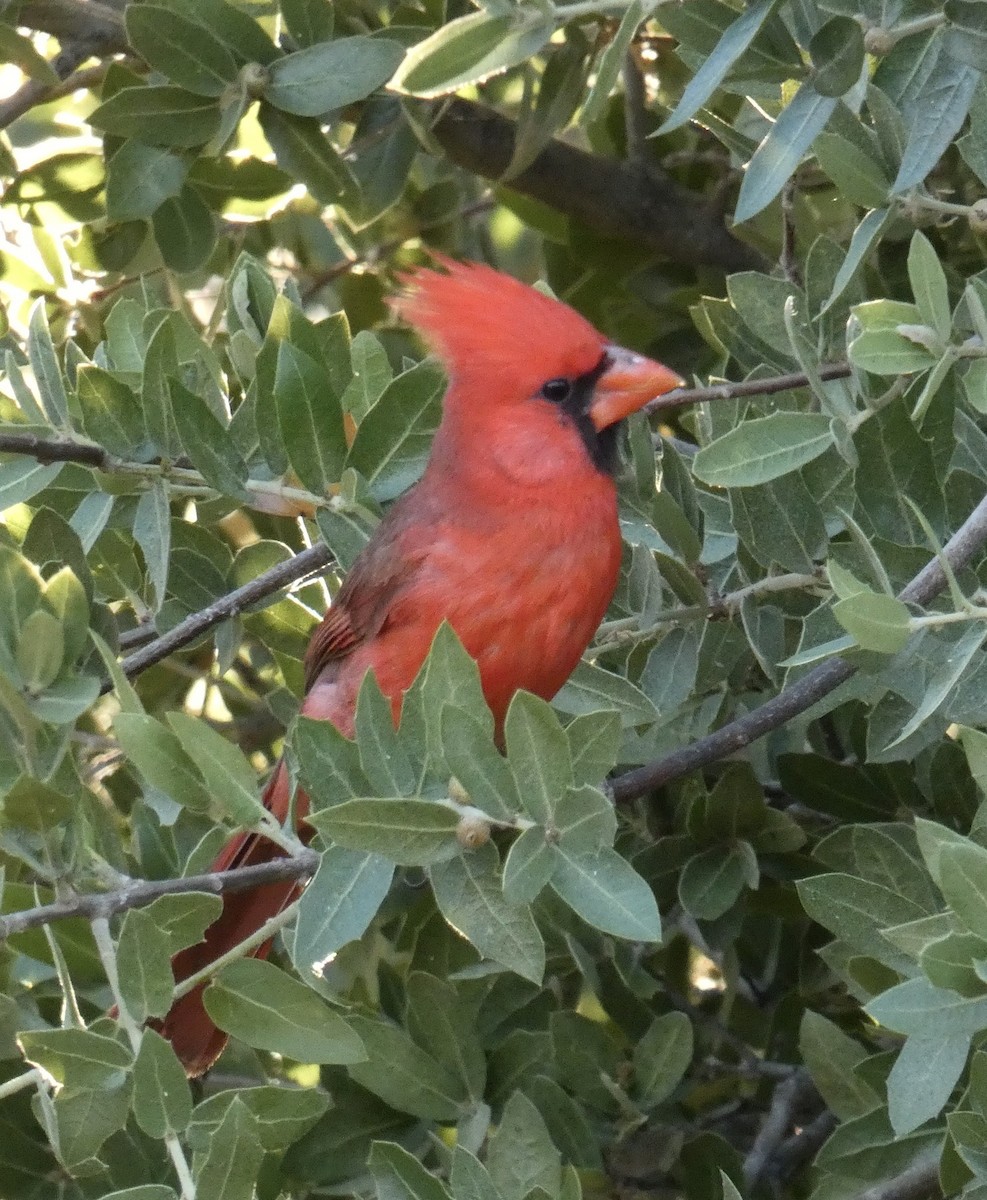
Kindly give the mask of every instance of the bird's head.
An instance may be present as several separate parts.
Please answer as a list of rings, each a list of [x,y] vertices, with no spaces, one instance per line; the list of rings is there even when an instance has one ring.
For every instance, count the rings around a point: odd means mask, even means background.
[[[461,416],[473,423],[500,413],[527,424],[549,416],[564,418],[578,430],[596,466],[612,470],[616,424],[653,398],[682,385],[683,381],[666,366],[612,344],[574,309],[486,265],[456,262],[439,256],[444,272],[421,269],[405,278],[406,291],[395,303],[396,312],[417,327],[445,364],[452,383],[446,401],[447,416]]]

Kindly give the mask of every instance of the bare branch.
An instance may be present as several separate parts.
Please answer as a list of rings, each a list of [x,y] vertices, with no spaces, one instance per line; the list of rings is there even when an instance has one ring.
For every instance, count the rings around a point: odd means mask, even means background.
[[[631,240],[638,245],[682,264],[715,266],[725,270],[764,269],[766,264],[760,252],[736,238],[710,209],[706,197],[686,189],[654,165],[608,158],[553,139],[528,167],[510,179],[511,189],[551,206],[605,236]],[[435,106],[431,133],[451,162],[487,179],[499,179],[512,159],[517,131],[515,122],[482,104],[458,98]]]
[[[0,940],[36,927],[67,918],[104,919],[117,913],[145,906],[164,895],[197,892],[220,894],[247,890],[265,884],[306,878],[314,873],[320,858],[315,851],[303,849],[288,857],[280,857],[267,862],[220,872],[155,881],[136,880],[117,890],[104,893],[90,894],[0,916]]]
[[[12,96],[0,104],[0,129],[4,129],[35,106],[64,93],[64,82],[88,59],[94,55],[110,54],[128,48],[121,16],[112,7],[93,0],[78,4],[72,0],[36,0],[22,6],[18,12],[18,22],[28,27],[53,34],[62,40],[62,48],[49,65],[59,82],[51,83],[30,79]]]
[[[800,372],[760,379],[753,379],[735,383],[724,383],[701,388],[682,388],[665,394],[649,402],[644,411],[650,414],[661,411],[700,403],[771,394],[806,386],[809,381],[807,376]],[[824,381],[848,377],[851,373],[851,367],[845,363],[821,364],[817,374]]]
[[[941,1196],[938,1156],[932,1159],[917,1163],[900,1174],[873,1186],[859,1193],[854,1200],[922,1200],[926,1197]]]
[[[743,1165],[744,1181],[748,1190],[756,1188],[768,1172],[775,1155],[788,1133],[794,1125],[797,1111],[807,1097],[815,1090],[810,1077],[806,1071],[798,1070],[778,1084],[775,1088],[769,1110]]]
[[[133,677],[190,643],[214,626],[236,615],[289,584],[328,567],[333,561],[332,551],[323,543],[319,543],[266,571],[246,584],[221,597],[210,605],[186,618],[167,633],[122,660],[121,668],[128,677]],[[112,690],[112,683],[108,681],[102,687],[103,694]]]
[[[35,458],[39,463],[72,462],[108,471],[113,469],[118,461],[100,446],[92,443],[44,438],[33,434],[11,433],[0,433],[0,453],[17,454]]]
[[[858,669],[845,659],[837,657],[828,660],[754,710],[732,721],[688,746],[621,775],[610,782],[612,796],[616,803],[628,802],[685,775],[737,752],[806,711],[852,677]],[[955,572],[962,569],[987,542],[987,501],[985,497],[944,548],[944,557]],[[946,577],[938,559],[933,559],[899,592],[899,599],[924,606],[946,587]]]

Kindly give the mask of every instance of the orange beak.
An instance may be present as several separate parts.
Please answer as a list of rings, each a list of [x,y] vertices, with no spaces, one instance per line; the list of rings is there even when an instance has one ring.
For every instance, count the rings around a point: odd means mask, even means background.
[[[595,390],[593,401],[589,408],[589,416],[596,430],[600,431],[640,409],[650,400],[685,385],[685,381],[664,365],[618,346],[607,346],[607,354],[612,363],[600,378]]]

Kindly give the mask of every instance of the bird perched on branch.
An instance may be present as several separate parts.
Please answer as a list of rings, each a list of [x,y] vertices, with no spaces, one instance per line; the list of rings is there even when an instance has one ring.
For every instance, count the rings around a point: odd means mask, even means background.
[[[649,400],[683,383],[665,366],[612,344],[573,309],[487,266],[441,260],[445,271],[418,270],[394,307],[423,334],[447,367],[449,382],[441,421],[423,477],[388,513],[356,561],[307,649],[304,715],[329,721],[352,737],[357,694],[366,672],[372,670],[398,721],[404,692],[413,681],[443,620],[447,620],[478,664],[484,695],[500,728],[513,694],[521,688],[551,699],[574,669],[608,607],[618,578],[621,550],[614,476],[619,424]],[[179,953],[172,965],[180,982],[256,931],[296,896],[300,885],[287,881],[224,896],[224,909],[201,943]],[[201,1074],[216,1060],[227,1039],[204,1011],[201,985],[175,1003],[161,1025],[191,1076]],[[258,833],[234,837],[213,865],[215,871],[271,860],[284,852]],[[283,760],[268,783],[263,803],[280,822],[288,817],[291,785]],[[299,794],[295,813],[303,820],[309,803]]]

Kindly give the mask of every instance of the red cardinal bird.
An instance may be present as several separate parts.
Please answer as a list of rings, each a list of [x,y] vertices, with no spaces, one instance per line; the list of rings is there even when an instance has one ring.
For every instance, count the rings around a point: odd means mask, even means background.
[[[403,694],[418,673],[440,623],[447,619],[478,664],[484,693],[500,727],[513,694],[521,688],[550,699],[566,680],[589,643],[613,595],[622,554],[613,471],[617,464],[617,427],[623,418],[683,382],[668,368],[610,343],[573,309],[488,267],[442,260],[447,273],[418,270],[396,309],[423,333],[448,368],[450,383],[428,465],[420,482],[392,507],[355,563],[307,649],[304,715],[327,720],[352,737],[356,697],[366,671],[372,670],[398,721]],[[223,911],[201,942],[174,959],[175,978],[183,980],[256,931],[299,892],[298,884],[280,883],[226,896]],[[215,1061],[227,1040],[204,1012],[200,987],[176,1002],[161,1026],[191,1075],[201,1074]],[[229,843],[212,870],[268,861],[283,852],[261,835],[244,833]],[[263,802],[280,822],[288,817],[290,779],[282,761],[267,786]],[[296,799],[299,819],[307,813],[307,797]]]

